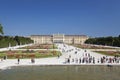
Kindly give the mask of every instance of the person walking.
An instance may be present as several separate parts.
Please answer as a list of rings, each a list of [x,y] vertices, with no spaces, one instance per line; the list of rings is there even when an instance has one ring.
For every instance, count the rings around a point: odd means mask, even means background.
[[[18,65],[20,61],[20,58],[18,58]]]
[[[31,63],[35,63],[35,62],[34,58],[31,58]]]

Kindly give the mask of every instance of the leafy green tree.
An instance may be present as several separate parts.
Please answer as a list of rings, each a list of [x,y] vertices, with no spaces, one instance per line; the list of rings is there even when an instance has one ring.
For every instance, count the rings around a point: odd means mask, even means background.
[[[20,45],[20,41],[18,36],[15,36],[14,40],[16,41],[18,45]]]
[[[0,48],[7,47],[8,47],[10,43],[10,46],[16,46],[16,44],[20,45],[20,44],[24,45],[25,44],[33,43],[33,39],[32,41],[31,39],[27,37],[15,36],[16,37],[10,36],[1,36],[0,34]]]
[[[90,44],[104,45],[112,46],[116,46],[120,47],[120,35],[117,37],[111,37],[113,36],[103,37],[93,38],[89,38],[89,39],[85,41],[85,43]]]
[[[92,44],[93,44],[97,41],[96,40],[95,38],[89,38],[89,39],[85,41],[85,43]]]
[[[118,37],[120,38],[120,34]]]
[[[4,34],[3,30],[3,27],[0,23],[0,34],[4,35],[2,34]]]

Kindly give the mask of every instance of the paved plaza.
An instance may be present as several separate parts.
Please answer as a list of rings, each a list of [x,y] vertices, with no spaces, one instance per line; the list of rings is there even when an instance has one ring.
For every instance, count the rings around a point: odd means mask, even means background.
[[[18,65],[18,60],[16,59],[8,59],[1,61],[0,62],[0,69],[4,69],[9,68],[12,66],[20,66],[35,65],[109,65],[107,64],[112,65],[120,65],[120,58],[118,57],[107,56],[93,52],[89,51],[89,50],[77,48],[69,45],[63,44],[56,44],[57,47],[58,45],[58,52],[59,50],[62,54],[61,56],[50,58],[39,58],[35,59],[35,63],[31,63],[31,59],[20,59],[19,63]],[[13,48],[11,46],[11,49],[16,49],[15,47]],[[2,50],[2,49],[0,50],[1,52]],[[3,50],[4,52],[4,49]]]

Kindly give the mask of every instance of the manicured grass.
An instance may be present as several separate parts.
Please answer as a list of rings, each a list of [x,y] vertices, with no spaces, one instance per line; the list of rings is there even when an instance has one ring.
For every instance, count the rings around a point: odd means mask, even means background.
[[[0,52],[0,58],[4,58],[2,57],[7,56],[7,58],[11,59],[18,58],[40,58],[51,57],[55,57],[62,54],[60,53],[62,52],[56,51],[43,50],[41,51],[32,51],[34,50],[30,51],[26,50],[27,51],[8,51]]]
[[[116,51],[93,51],[95,52],[106,55],[111,56],[119,56],[120,58],[120,52]]]

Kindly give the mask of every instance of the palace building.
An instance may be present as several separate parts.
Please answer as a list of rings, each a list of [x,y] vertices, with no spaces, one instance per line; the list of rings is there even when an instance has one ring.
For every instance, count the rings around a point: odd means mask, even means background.
[[[59,43],[73,44],[84,44],[84,43],[88,38],[88,36],[84,35],[70,35],[58,34],[55,34],[51,35],[31,35],[31,39],[35,42],[33,43],[40,44],[46,44]]]

